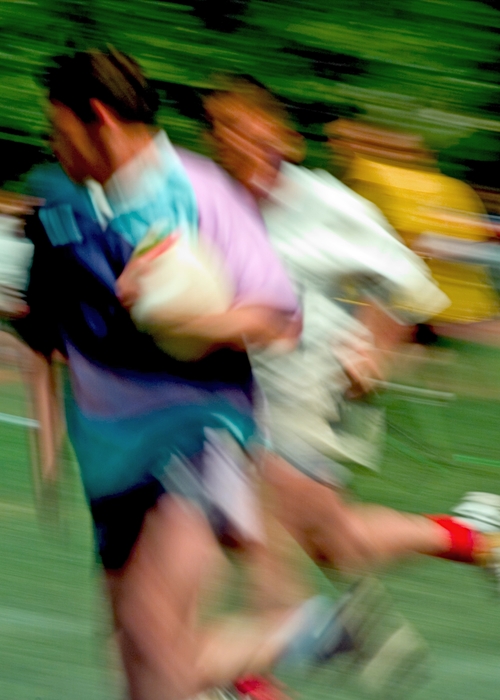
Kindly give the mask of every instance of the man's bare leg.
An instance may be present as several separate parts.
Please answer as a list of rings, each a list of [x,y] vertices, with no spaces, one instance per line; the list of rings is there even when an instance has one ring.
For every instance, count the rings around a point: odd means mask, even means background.
[[[41,475],[43,480],[53,483],[57,481],[58,455],[64,433],[64,424],[57,385],[56,370],[53,364],[41,354],[26,350],[31,362],[31,371],[26,379],[32,394],[32,401],[36,417],[39,422],[38,441],[38,447]]]
[[[404,513],[381,506],[348,503],[335,491],[307,477],[279,457],[270,453],[266,461],[263,478],[273,487],[276,513],[279,520],[308,553],[313,558],[325,561],[342,570],[361,570],[415,553],[438,555],[449,548],[449,539],[445,530],[433,521],[424,516]]]
[[[290,611],[235,619],[200,630],[197,625],[198,601],[202,589],[211,578],[220,556],[217,543],[207,523],[197,508],[182,501],[164,496],[146,516],[143,529],[128,563],[120,572],[108,573],[109,589],[132,700],[182,700],[210,687],[227,684],[242,673],[269,668],[284,644],[276,633]]]

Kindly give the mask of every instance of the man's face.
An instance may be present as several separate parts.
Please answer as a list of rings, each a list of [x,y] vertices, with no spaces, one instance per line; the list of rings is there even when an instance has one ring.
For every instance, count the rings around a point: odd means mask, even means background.
[[[49,102],[49,118],[52,128],[50,141],[52,150],[63,168],[70,178],[76,182],[82,182],[92,174],[92,165],[95,155],[95,147],[89,132],[89,127],[77,117],[71,109],[58,102]]]
[[[212,123],[212,135],[219,162],[228,172],[254,195],[259,198],[267,195],[274,185],[279,172],[280,156],[275,144],[278,142],[277,128],[271,117],[267,117],[262,111],[253,108],[235,94],[219,98],[216,109],[211,111]]]

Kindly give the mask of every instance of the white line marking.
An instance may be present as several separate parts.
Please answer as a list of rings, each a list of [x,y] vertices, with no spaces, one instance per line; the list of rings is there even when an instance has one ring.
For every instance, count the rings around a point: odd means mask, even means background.
[[[0,412],[0,422],[6,423],[39,429],[40,425],[39,421],[21,416],[12,415]]]

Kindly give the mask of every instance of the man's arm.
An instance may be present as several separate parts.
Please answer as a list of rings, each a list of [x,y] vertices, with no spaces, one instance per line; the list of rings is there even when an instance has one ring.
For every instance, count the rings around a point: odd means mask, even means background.
[[[262,348],[279,341],[286,343],[290,349],[294,347],[300,335],[301,329],[301,320],[287,313],[263,306],[244,306],[230,309],[224,313],[202,316],[174,325],[163,324],[160,316],[151,328],[152,334],[160,341],[162,337],[183,338],[206,341],[212,346],[211,350],[224,346],[237,350],[244,350],[248,347]]]
[[[326,214],[324,222],[326,232],[317,243],[322,246],[321,255],[331,262],[333,274],[344,274],[348,280],[352,276],[361,280],[370,280],[370,295],[375,295],[386,308],[403,323],[422,323],[447,307],[450,302],[434,281],[427,266],[417,255],[407,248],[389,223],[374,206],[346,188],[339,189],[334,178],[322,172],[317,177],[315,193]]]
[[[162,308],[158,309],[153,317],[149,317],[148,330],[160,344],[163,339],[174,338],[201,341],[209,344],[208,352],[220,347],[230,347],[236,350],[243,350],[249,347],[265,347],[277,341],[284,341],[289,344],[290,348],[294,346],[301,332],[301,320],[299,315],[279,310],[260,304],[235,306],[223,313],[200,316],[183,320],[176,320],[173,324],[168,308],[162,315]],[[147,272],[152,260],[151,255],[146,254],[141,258],[130,261],[117,282],[117,294],[125,307],[131,309],[137,300],[140,292],[140,277]]]
[[[167,323],[159,310],[157,319],[153,319],[153,329],[148,322],[148,329],[157,340],[171,337],[208,341],[211,350],[224,346],[242,350],[249,346],[266,347],[278,341],[293,348],[301,331],[301,321],[297,300],[290,282],[269,241],[263,221],[254,204],[249,202],[248,195],[210,161],[184,154],[186,169],[194,187],[198,203],[200,223],[200,238],[218,253],[223,263],[224,270],[235,291],[232,306],[225,313],[203,316]],[[130,309],[134,304],[139,292],[139,277],[145,272],[143,266],[148,264],[148,255],[144,254],[128,263],[117,284],[117,293],[123,305]]]
[[[347,394],[352,398],[362,395],[372,390],[375,381],[387,380],[387,375],[390,370],[391,355],[401,344],[409,341],[413,331],[413,327],[399,322],[391,316],[379,305],[370,300],[361,306],[356,318],[369,332],[371,342],[367,342],[356,352],[346,353],[342,362],[344,370],[351,381],[351,386]]]

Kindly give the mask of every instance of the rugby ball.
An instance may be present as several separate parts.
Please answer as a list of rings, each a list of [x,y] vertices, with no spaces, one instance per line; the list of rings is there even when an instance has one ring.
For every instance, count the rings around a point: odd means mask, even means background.
[[[138,292],[136,300],[130,311],[132,318],[139,329],[151,333],[158,345],[167,353],[178,360],[191,361],[198,359],[206,353],[208,346],[206,342],[197,339],[169,336],[169,329],[175,329],[176,325],[206,315],[223,313],[231,306],[235,292],[230,283],[219,254],[205,242],[200,240],[192,241],[183,236],[172,235],[168,238],[151,246],[146,241],[134,255],[134,259],[147,254],[148,264],[144,266],[137,280]],[[162,319],[161,327],[158,323],[158,317]]]

